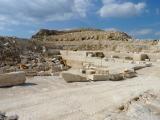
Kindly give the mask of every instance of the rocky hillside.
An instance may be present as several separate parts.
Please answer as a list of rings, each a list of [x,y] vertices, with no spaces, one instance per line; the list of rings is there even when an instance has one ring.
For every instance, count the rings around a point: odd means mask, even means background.
[[[132,37],[123,32],[107,31],[105,31],[97,29],[79,29],[71,30],[61,31],[53,30],[41,29],[39,32],[32,36],[32,39],[36,40],[45,41],[77,41],[94,40],[114,40],[129,41],[131,38]]]
[[[97,50],[108,49],[110,50],[115,49],[115,45],[112,45],[115,43],[117,47],[117,45],[122,42],[127,43],[132,41],[132,37],[127,34],[127,33],[116,31],[106,31],[98,29],[92,29],[88,28],[90,29],[82,29],[66,30],[62,31],[54,30],[41,29],[39,32],[32,36],[32,41],[37,42],[35,43],[42,42],[44,46],[49,49],[56,49],[58,48],[66,50]]]
[[[15,64],[19,62],[20,62],[20,51],[17,45],[16,38],[10,37],[0,37],[0,65],[2,65],[2,66],[6,64],[11,64],[9,65]]]
[[[41,47],[40,44],[34,42],[27,39],[23,39],[14,37],[4,37],[0,36],[0,66],[11,65],[16,65],[16,64],[21,62],[21,60],[20,56],[24,54],[28,53],[32,51],[35,52],[40,51]]]

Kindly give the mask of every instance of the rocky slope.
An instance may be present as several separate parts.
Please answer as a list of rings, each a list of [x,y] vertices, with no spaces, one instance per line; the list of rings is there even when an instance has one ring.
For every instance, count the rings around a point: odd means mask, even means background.
[[[0,36],[0,67],[2,67],[6,65],[16,65],[16,64],[21,62],[21,60],[20,56],[31,51],[36,51],[36,50],[38,51],[40,46],[40,48],[42,47],[37,44],[39,43],[35,43],[27,39],[23,39],[14,37],[4,37]]]
[[[3,66],[6,64],[8,64],[12,65],[17,63],[20,62],[20,51],[17,45],[16,38],[10,37],[0,37],[0,65]]]
[[[151,51],[153,48],[153,51],[157,51],[155,45],[157,45],[157,41],[138,41],[134,40],[131,36],[126,33],[122,32],[114,31],[107,31],[96,29],[81,29],[69,30],[61,31],[53,30],[41,29],[39,32],[32,36],[32,40],[36,42],[36,43],[41,42],[46,48],[51,49],[78,50],[98,50],[117,51],[137,52],[144,51]]]
[[[71,50],[101,50],[106,48],[109,49],[114,49],[115,46],[111,46],[109,45],[113,43],[111,42],[116,42],[117,44],[117,41],[122,42],[128,42],[132,41],[132,37],[127,34],[123,32],[115,31],[107,31],[96,29],[92,29],[88,28],[90,29],[81,29],[67,30],[61,31],[53,30],[41,29],[39,32],[32,36],[32,40],[38,42],[42,42],[47,48],[58,49],[56,48]]]
[[[105,31],[97,29],[81,29],[69,30],[61,31],[53,30],[41,29],[39,32],[32,36],[33,39],[48,41],[76,41],[93,40],[101,40],[105,39],[110,40],[116,40],[129,41],[131,38],[132,37],[123,32],[107,31]]]

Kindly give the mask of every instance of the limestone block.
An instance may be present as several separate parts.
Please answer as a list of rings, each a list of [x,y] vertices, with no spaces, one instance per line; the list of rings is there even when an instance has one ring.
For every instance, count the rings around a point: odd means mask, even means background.
[[[10,73],[0,74],[0,87],[4,87],[17,85],[25,83],[26,79],[25,74],[25,72],[12,72]]]
[[[131,78],[136,77],[136,73],[134,72],[130,72],[128,73],[124,73],[124,77],[127,78]]]
[[[136,77],[136,73],[134,69],[126,69],[123,74],[124,76],[124,78],[131,78]]]
[[[86,77],[83,75],[69,72],[62,72],[61,75],[66,82],[87,82],[88,81]]]
[[[37,76],[37,72],[34,70],[25,70],[26,76]]]
[[[108,69],[98,68],[96,70],[97,75],[98,74],[105,74],[103,75],[107,74],[108,75],[109,74],[109,70]]]
[[[95,74],[91,74],[93,75],[87,75],[87,79],[93,81],[105,81],[109,80],[109,75]]]
[[[134,54],[133,59],[135,61],[145,61],[145,59],[149,59],[148,55],[146,54]]]
[[[146,63],[145,66],[147,67],[151,67],[152,65],[152,63]]]
[[[119,73],[113,73],[109,75],[109,80],[114,81],[119,81],[124,79],[123,74]]]
[[[146,67],[145,65],[135,65],[137,66],[133,67],[134,70],[138,70],[142,69]]]
[[[74,60],[66,60],[66,63],[67,65],[72,67],[73,68],[83,68],[83,62],[82,61]]]
[[[86,74],[88,75],[95,74],[97,72],[94,70],[86,70]]]

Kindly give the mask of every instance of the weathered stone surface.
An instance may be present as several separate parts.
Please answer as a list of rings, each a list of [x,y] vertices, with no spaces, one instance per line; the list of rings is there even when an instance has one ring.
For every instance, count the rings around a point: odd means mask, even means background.
[[[109,80],[114,81],[119,81],[124,79],[123,74],[117,73],[113,73],[109,75]]]
[[[18,85],[25,83],[26,79],[25,74],[24,72],[10,72],[12,73],[0,74],[0,87],[4,87]]]
[[[92,81],[105,81],[109,80],[109,75],[95,74],[91,75],[87,75],[87,78]]]
[[[96,68],[96,73],[99,74],[103,74],[104,76],[104,74],[108,75],[109,74],[109,70],[105,68]]]
[[[130,69],[132,70],[125,70],[123,74],[124,76],[124,78],[131,78],[136,77],[136,73],[134,69]]]
[[[144,60],[149,59],[148,55],[146,54],[134,54],[133,59],[135,61],[146,61]]]
[[[138,65],[132,68],[135,70],[139,70],[142,69],[146,67],[145,65]]]
[[[97,72],[94,70],[86,70],[86,74],[91,75],[91,74],[95,74]]]
[[[83,75],[69,72],[62,72],[61,75],[66,82],[87,82],[88,81],[86,77]]]

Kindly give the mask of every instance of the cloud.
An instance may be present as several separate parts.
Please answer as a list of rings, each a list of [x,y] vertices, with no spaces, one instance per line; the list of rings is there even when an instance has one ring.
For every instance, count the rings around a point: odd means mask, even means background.
[[[91,3],[91,0],[0,0],[0,25],[15,24],[17,24],[33,22],[35,23],[40,22],[59,21],[68,20],[73,18],[86,17],[88,9]]]
[[[142,36],[151,34],[153,31],[153,30],[149,28],[144,28],[146,29],[140,29],[132,31],[131,34],[135,36]]]
[[[131,2],[127,2],[123,0],[102,0],[103,5],[99,11],[97,12],[99,13],[101,17],[109,18],[110,17],[127,17],[136,16],[144,12],[145,10],[146,4],[143,2],[138,3],[136,4]]]

